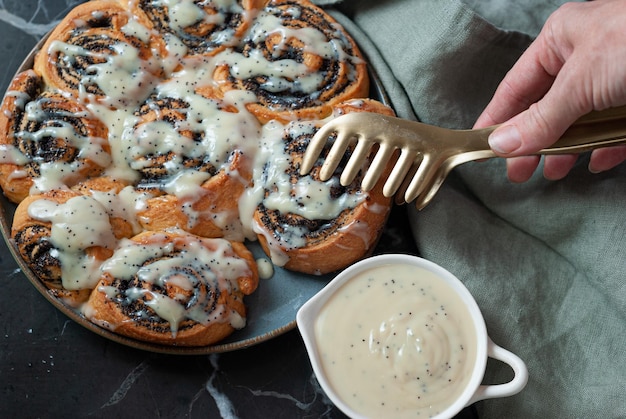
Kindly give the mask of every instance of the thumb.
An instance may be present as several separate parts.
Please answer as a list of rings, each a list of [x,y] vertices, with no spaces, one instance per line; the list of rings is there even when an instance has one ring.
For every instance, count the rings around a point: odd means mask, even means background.
[[[565,131],[585,112],[571,106],[565,106],[566,100],[556,100],[554,92],[550,91],[540,100],[496,129],[489,137],[489,145],[496,154],[505,157],[512,157],[532,154],[551,145],[558,140]]]

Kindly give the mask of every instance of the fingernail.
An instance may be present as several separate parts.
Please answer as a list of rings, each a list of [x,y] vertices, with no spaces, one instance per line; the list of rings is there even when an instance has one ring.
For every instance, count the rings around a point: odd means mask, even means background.
[[[519,132],[515,125],[505,125],[495,130],[489,137],[488,141],[491,148],[498,153],[507,154],[517,150],[521,145],[521,137]]]
[[[590,163],[588,166],[588,169],[590,173],[594,174],[598,174],[602,172],[603,171],[599,169],[594,166]]]

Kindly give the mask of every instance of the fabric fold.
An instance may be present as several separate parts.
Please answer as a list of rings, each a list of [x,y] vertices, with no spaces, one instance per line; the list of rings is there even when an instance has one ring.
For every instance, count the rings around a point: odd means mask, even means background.
[[[528,183],[514,185],[507,180],[504,159],[463,164],[452,173],[430,205],[420,212],[407,205],[412,230],[421,255],[439,264],[458,276],[473,293],[485,317],[489,334],[496,343],[518,354],[528,364],[530,379],[526,388],[516,396],[479,402],[477,406],[480,418],[577,417],[626,417],[626,373],[626,184],[626,165],[596,176],[587,171],[588,156],[583,156],[566,180],[546,181],[538,171]],[[499,82],[536,35],[540,23],[564,1],[549,2],[534,0],[523,3],[529,14],[521,16],[522,6],[516,3],[517,13],[509,13],[507,2],[464,0],[386,0],[345,1],[335,4],[334,16],[352,33],[377,72],[399,116],[450,128],[470,128],[492,95]],[[501,363],[489,362],[485,382],[494,383],[510,380],[511,371]]]

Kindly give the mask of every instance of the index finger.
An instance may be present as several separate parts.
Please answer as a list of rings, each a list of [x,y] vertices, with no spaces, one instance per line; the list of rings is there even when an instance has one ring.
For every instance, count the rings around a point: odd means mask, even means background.
[[[533,42],[509,71],[500,83],[491,100],[477,120],[474,127],[478,128],[501,123],[518,114],[543,97],[553,84],[556,77],[564,62],[548,41],[545,28],[537,39]]]

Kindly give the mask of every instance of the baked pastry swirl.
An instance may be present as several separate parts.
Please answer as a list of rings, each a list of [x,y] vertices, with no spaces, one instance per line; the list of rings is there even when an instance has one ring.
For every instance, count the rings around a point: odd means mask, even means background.
[[[14,217],[11,235],[21,256],[53,295],[57,296],[67,305],[77,307],[86,300],[99,277],[99,265],[111,256],[118,240],[111,225],[109,214],[102,204],[92,197],[70,190],[54,190],[41,194],[29,196],[18,205]]]
[[[97,201],[103,208],[109,216],[109,220],[112,231],[116,239],[129,238],[141,232],[143,228],[139,220],[138,214],[146,205],[146,203],[153,195],[137,189],[125,181],[105,176],[101,176],[88,179],[72,187],[71,190],[90,197]]]
[[[151,34],[149,23],[144,15],[132,14],[120,4],[114,1],[96,0],[77,5],[52,32],[35,59],[34,68],[43,78],[49,87],[68,92],[86,102],[102,103],[112,108],[121,108],[133,105],[147,94],[163,71],[161,59],[167,55],[165,45],[161,39]]]
[[[156,2],[152,0],[131,0],[133,10],[139,10],[147,16],[153,24],[154,28],[161,33],[175,36],[186,46],[186,55],[213,55],[229,47],[236,46],[247,29],[257,10],[261,8],[267,0],[231,0],[223,1],[201,0],[186,1],[182,0],[163,2]]]
[[[142,225],[146,230],[156,231],[176,227],[200,236],[212,238],[222,237],[231,240],[244,241],[244,231],[239,214],[238,201],[250,183],[250,175],[245,167],[244,158],[241,153],[234,153],[228,167],[218,172],[200,184],[192,183],[177,193],[159,193],[145,201],[144,206],[136,213]]]
[[[135,111],[133,121],[121,136],[130,168],[139,173],[138,187],[157,195],[146,202],[145,208],[138,214],[145,228],[151,230],[177,227],[204,237],[224,237],[243,241],[243,231],[239,217],[238,199],[251,181],[251,156],[255,144],[250,141],[258,136],[260,128],[256,120],[246,112],[241,112],[233,105],[227,104],[220,100],[199,95],[192,89],[177,89],[180,80],[173,79],[166,82],[144,103]]]
[[[339,181],[341,165],[330,179],[324,182],[319,180],[319,171],[323,162],[323,157],[319,158],[309,175],[300,175],[300,166],[304,150],[323,121],[299,121],[288,124],[282,132],[283,136],[271,145],[270,153],[281,158],[267,159],[258,186],[262,185],[263,197],[254,214],[254,229],[263,248],[275,264],[283,266],[288,269],[310,274],[325,274],[342,268],[365,256],[372,250],[379,237],[391,208],[390,199],[382,194],[382,180],[367,194],[360,189],[362,177],[358,176],[349,186],[342,186]],[[336,115],[351,112],[375,112],[392,115],[391,109],[373,100],[355,100],[338,105],[335,109]]]
[[[14,202],[18,203],[34,191],[42,192],[65,185],[71,185],[90,177],[99,175],[111,162],[107,126],[74,99],[55,92],[46,91],[41,79],[34,71],[28,70],[17,75],[10,85],[0,110],[0,184],[6,196]]]
[[[92,321],[123,335],[155,343],[185,346],[201,346],[215,343],[245,325],[246,315],[243,296],[252,293],[258,285],[258,272],[252,255],[243,244],[222,239],[205,239],[179,231],[144,232],[123,243],[102,268],[102,278],[91,294],[85,313]]]
[[[248,33],[243,40],[238,52],[224,55],[224,63],[217,68],[214,77],[222,93],[236,88],[254,93],[256,100],[247,105],[248,110],[265,123],[271,120],[288,121],[300,119],[321,119],[331,114],[333,105],[352,98],[366,97],[369,92],[369,82],[366,65],[357,46],[328,14],[308,1],[282,0],[271,0],[257,16]]]
[[[173,88],[166,82],[152,95],[135,110],[133,116],[127,119],[127,128],[122,135],[122,143],[128,164],[139,176],[137,183],[142,187],[152,189],[163,189],[177,176],[193,174],[199,178],[207,179],[226,167],[233,154],[246,147],[244,137],[257,135],[259,127],[254,120],[247,115],[239,113],[238,109],[217,99],[209,98],[187,91],[175,88],[178,80],[172,80]]]

